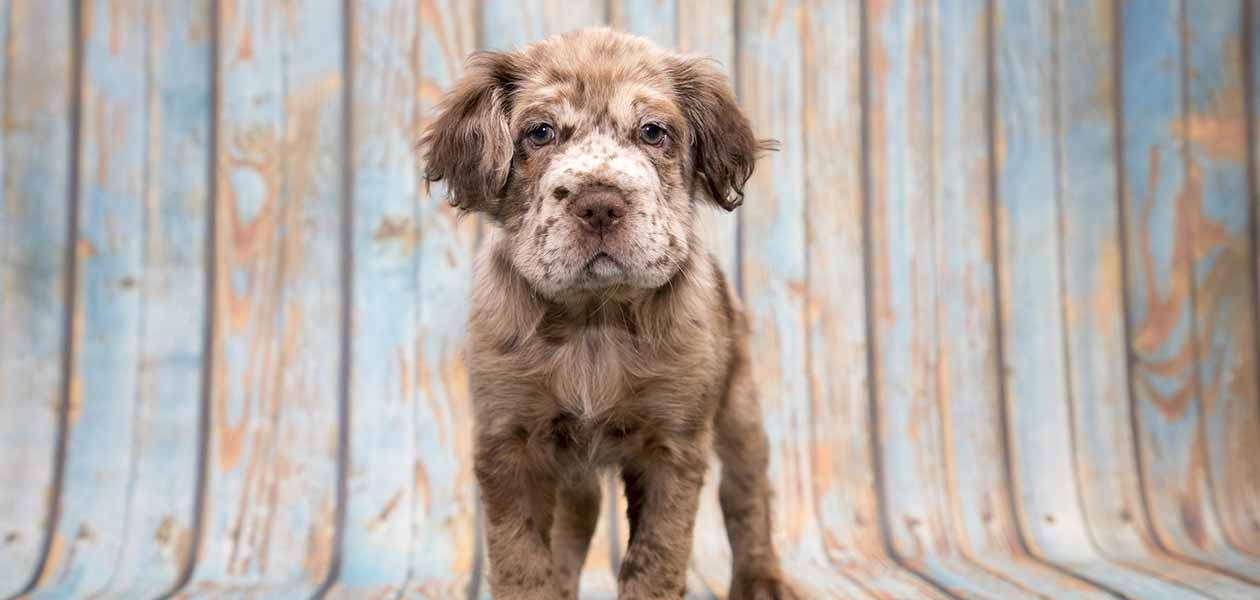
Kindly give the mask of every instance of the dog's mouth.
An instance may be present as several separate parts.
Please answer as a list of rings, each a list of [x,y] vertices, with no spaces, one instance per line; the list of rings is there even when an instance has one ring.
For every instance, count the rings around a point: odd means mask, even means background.
[[[588,280],[606,282],[623,278],[625,274],[625,267],[607,252],[601,250],[592,255],[585,264],[583,272]]]

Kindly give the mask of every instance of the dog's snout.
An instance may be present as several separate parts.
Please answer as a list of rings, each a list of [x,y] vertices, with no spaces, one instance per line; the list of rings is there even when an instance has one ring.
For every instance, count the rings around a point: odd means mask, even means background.
[[[619,191],[611,188],[600,187],[591,189],[582,190],[575,201],[569,207],[570,214],[582,221],[588,227],[596,231],[602,232],[613,228],[624,216],[626,212],[626,202],[623,194]]]

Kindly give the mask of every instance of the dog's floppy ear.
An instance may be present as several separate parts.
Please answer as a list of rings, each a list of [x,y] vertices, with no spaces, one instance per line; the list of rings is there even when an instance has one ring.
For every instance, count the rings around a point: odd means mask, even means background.
[[[691,130],[690,142],[693,162],[704,190],[713,202],[730,212],[743,203],[744,185],[751,175],[758,157],[764,151],[777,149],[777,141],[756,139],[747,118],[738,106],[728,78],[716,68],[715,60],[697,57],[676,57],[670,67],[679,104]]]
[[[448,187],[448,202],[462,210],[494,212],[494,204],[507,182],[513,155],[513,140],[509,125],[510,102],[522,72],[517,55],[504,52],[478,52],[469,59],[465,73],[439,104],[436,118],[424,131],[420,143],[424,151],[424,175],[426,183],[446,180]]]

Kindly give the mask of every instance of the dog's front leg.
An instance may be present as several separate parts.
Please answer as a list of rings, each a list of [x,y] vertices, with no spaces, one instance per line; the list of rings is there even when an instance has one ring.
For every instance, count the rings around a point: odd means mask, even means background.
[[[649,447],[642,455],[624,465],[623,470],[631,530],[627,554],[619,569],[619,599],[624,600],[671,600],[683,598],[686,590],[686,576],[699,497],[705,471],[704,445],[698,439],[682,443]]]
[[[497,600],[553,600],[559,597],[550,550],[550,537],[555,499],[555,481],[544,470],[531,462],[527,438],[517,431],[499,435],[483,433],[478,437],[474,465],[485,512],[487,545],[489,557],[491,594]]]

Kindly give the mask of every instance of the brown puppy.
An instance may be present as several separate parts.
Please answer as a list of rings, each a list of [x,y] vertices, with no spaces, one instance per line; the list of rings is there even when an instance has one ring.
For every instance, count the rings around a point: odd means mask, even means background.
[[[723,462],[720,499],[734,559],[730,599],[791,599],[799,597],[784,580],[771,538],[766,439],[749,371],[746,325],[734,293],[697,235],[696,212],[705,198],[731,211],[742,202],[742,189],[764,144],[755,138],[724,77],[705,60],[673,54],[636,37],[599,28],[552,38],[517,51],[476,53],[424,136],[427,180],[448,182],[453,205],[482,213],[496,226],[478,258],[467,355],[475,407],[475,468],[485,508],[492,594],[502,600],[573,598],[601,504],[598,471],[620,468],[629,504],[630,542],[619,576],[621,599],[683,598],[698,497],[712,447]]]

